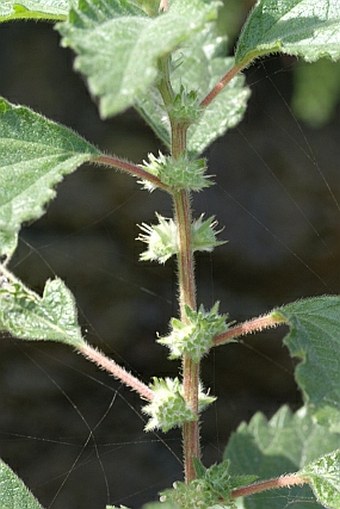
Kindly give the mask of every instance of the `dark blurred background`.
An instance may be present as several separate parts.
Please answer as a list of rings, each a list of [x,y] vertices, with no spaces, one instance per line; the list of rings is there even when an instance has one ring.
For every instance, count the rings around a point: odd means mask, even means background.
[[[228,312],[234,321],[246,319],[299,297],[340,292],[340,241],[339,112],[335,90],[339,83],[339,70],[329,71],[335,84],[328,95],[311,91],[311,82],[327,88],[320,72],[299,65],[290,57],[274,57],[257,64],[246,72],[252,95],[245,121],[210,147],[206,155],[218,185],[194,198],[195,213],[215,214],[228,243],[209,254],[197,255],[198,301],[208,307],[219,299],[222,312]],[[25,343],[3,336],[0,358],[0,456],[16,470],[47,509],[102,509],[108,502],[137,508],[181,476],[181,441],[179,431],[163,435],[144,434],[139,398],[62,345]],[[155,210],[169,217],[172,203],[161,193],[145,194],[133,179],[110,170],[84,166],[58,186],[58,194],[42,219],[22,229],[20,245],[11,265],[16,274],[37,291],[41,291],[47,278],[57,275],[64,279],[78,300],[80,320],[89,340],[148,382],[153,375],[174,376],[179,365],[166,359],[166,350],[155,343],[155,332],[166,333],[169,318],[177,313],[175,266],[171,261],[162,267],[137,261],[143,246],[134,241],[138,233],[137,223],[153,221]],[[48,24],[12,23],[0,27],[0,93],[14,103],[23,104],[74,129],[102,149],[137,162],[162,148],[142,119],[132,110],[103,123],[81,77],[72,70],[73,54],[59,47],[59,36]],[[295,409],[302,403],[293,378],[294,363],[281,343],[282,330],[246,338],[241,342],[217,349],[204,362],[202,379],[219,401],[205,413],[202,426],[203,452],[206,465],[220,459],[228,437],[242,420],[247,420],[259,409],[269,417],[286,401]],[[252,2],[233,2],[222,12],[220,28],[239,26]],[[319,97],[308,109],[309,97]],[[303,78],[312,71],[312,78]]]

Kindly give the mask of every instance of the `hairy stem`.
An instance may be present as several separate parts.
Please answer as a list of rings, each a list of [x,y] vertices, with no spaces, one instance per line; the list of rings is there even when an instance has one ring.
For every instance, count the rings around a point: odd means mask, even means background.
[[[185,309],[187,305],[194,310],[196,307],[196,289],[194,271],[194,263],[193,254],[191,246],[191,217],[190,194],[184,191],[182,191],[174,196],[176,220],[178,227],[178,243],[179,247],[178,260],[179,300],[181,320],[185,322],[187,318]],[[194,458],[200,457],[199,432],[199,425],[198,421],[188,422],[183,425],[183,445],[185,476],[186,482],[190,482],[196,476],[193,463]],[[198,417],[199,364],[195,363],[188,356],[184,355],[182,362],[182,369],[184,397],[188,405]]]
[[[175,215],[178,231],[178,244],[179,248],[178,259],[179,303],[181,320],[185,322],[187,318],[185,309],[188,305],[191,309],[196,309],[196,286],[194,270],[194,260],[192,246],[192,216],[190,199],[190,193],[186,191],[179,191],[173,195],[175,211]],[[182,369],[184,397],[188,405],[197,416],[197,421],[184,423],[183,428],[183,447],[185,479],[188,483],[196,477],[193,460],[200,456],[198,409],[199,374],[200,370],[199,364],[195,363],[188,356],[184,355],[182,362]],[[175,158],[180,156],[184,152],[186,145],[186,131],[188,127],[172,121],[172,153]]]
[[[187,422],[183,424],[182,434],[183,438],[184,471],[185,475],[185,481],[188,483],[196,478],[196,472],[194,466],[194,462],[195,458],[200,458],[200,438],[199,431],[198,408],[198,398],[199,376],[200,371],[199,364],[195,364],[192,360],[185,356],[182,363],[183,375],[184,396],[188,405],[197,416],[197,420],[192,422]]]
[[[248,496],[265,491],[269,490],[307,484],[308,480],[302,477],[297,474],[287,474],[273,479],[262,481],[257,482],[253,484],[235,489],[231,493],[232,498],[235,498]]]
[[[141,179],[146,180],[155,186],[164,190],[170,192],[168,187],[164,184],[161,181],[157,176],[153,175],[145,170],[139,166],[127,161],[121,159],[114,156],[103,155],[93,158],[91,162],[102,165],[112,167],[119,170],[126,172],[133,176]]]
[[[85,343],[86,344],[76,349],[77,351],[90,361],[94,363],[102,369],[104,369],[125,385],[129,387],[135,391],[144,399],[151,401],[154,395],[152,390],[150,388],[119,365],[113,360],[105,356],[103,353],[96,349]]]
[[[186,316],[185,307],[188,306],[194,310],[196,307],[196,291],[194,269],[194,259],[191,244],[191,228],[192,220],[191,213],[190,196],[188,192],[184,191],[180,191],[174,195],[175,216],[178,229],[178,242],[179,246],[178,261],[179,295],[180,314],[182,320],[186,321]]]
[[[228,342],[237,337],[257,332],[270,328],[274,328],[281,324],[285,323],[284,318],[275,313],[261,316],[230,328],[225,332],[214,337],[214,346],[219,346],[224,344]]]
[[[225,87],[234,77],[237,73],[241,71],[244,66],[244,65],[236,65],[230,69],[213,88],[201,102],[200,105],[203,108],[208,106],[212,101]]]
[[[190,192],[184,190],[172,193],[178,234],[178,254],[177,258],[178,268],[179,303],[181,321],[187,321],[185,306],[196,309],[196,285],[194,271],[194,261],[192,247],[192,217]],[[185,481],[189,482],[195,478],[194,459],[200,457],[198,410],[199,373],[200,369],[198,364],[193,363],[191,359],[185,355],[182,360],[182,370],[184,397],[186,402],[190,408],[197,416],[197,421],[184,423],[182,430]],[[159,65],[162,76],[159,85],[159,89],[168,112],[171,128],[171,154],[174,159],[178,159],[186,150],[186,136],[188,125],[183,123],[172,117],[171,110],[175,95],[170,81],[170,61],[167,57],[160,60]]]

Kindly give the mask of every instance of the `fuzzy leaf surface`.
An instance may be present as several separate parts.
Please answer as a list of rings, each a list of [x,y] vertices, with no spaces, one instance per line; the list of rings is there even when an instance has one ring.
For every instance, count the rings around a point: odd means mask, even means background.
[[[66,23],[60,23],[57,27],[63,38],[62,44],[71,48],[78,54],[74,66],[87,77],[91,93],[99,97],[101,117],[106,118],[122,111],[136,103],[137,97],[147,92],[158,76],[158,59],[172,51],[194,33],[203,29],[206,23],[216,18],[218,2],[214,1],[206,2],[202,0],[173,0],[167,12],[155,17],[150,17],[132,1],[120,0],[83,0],[79,6],[74,6]]]
[[[242,30],[236,49],[235,57],[238,64],[245,65],[259,56],[279,52],[300,57],[310,62],[326,56],[337,61],[340,57],[340,0],[258,0],[254,8],[251,12]]]
[[[269,421],[262,413],[257,413],[248,424],[242,423],[232,435],[225,451],[224,457],[230,460],[230,470],[233,475],[256,474],[260,479],[267,479],[291,472],[295,472],[299,470],[321,456],[335,450],[339,446],[340,434],[331,432],[326,428],[315,423],[305,407],[302,408],[294,414],[287,406],[283,406]],[[305,486],[260,493],[243,499],[239,509],[263,509],[267,507],[274,509],[284,509],[288,506],[293,509],[320,509],[322,506],[313,500],[313,496],[309,486]]]
[[[24,19],[49,20],[65,20],[70,9],[69,0],[22,0],[18,1],[12,0],[1,0],[0,7],[0,22]]]
[[[55,196],[54,186],[62,180],[63,176],[73,171],[84,162],[89,161],[99,153],[96,148],[89,144],[78,135],[69,129],[49,120],[25,107],[12,105],[4,99],[0,99],[0,256],[4,255],[10,257],[17,244],[18,233],[23,222],[39,218],[44,212],[44,205]]]
[[[329,454],[325,455],[306,466],[300,473],[308,478],[316,497],[325,508],[330,509],[338,509],[340,506],[340,449],[339,449]]]
[[[186,41],[180,49],[174,53],[173,58],[174,69],[171,75],[173,90],[178,94],[182,85],[187,91],[194,90],[198,92],[198,101],[202,100],[219,80],[233,65],[235,59],[224,57],[226,43],[225,39],[217,35],[214,26],[209,26]],[[189,127],[187,135],[187,143],[188,151],[195,155],[199,155],[217,138],[222,135],[229,129],[237,125],[242,119],[245,112],[250,91],[245,85],[243,76],[237,75],[229,84],[203,111],[198,121]],[[138,102],[137,109],[150,125],[166,146],[170,147],[170,126],[168,118],[163,106],[161,97],[156,87],[152,87],[151,93],[141,97]]]
[[[42,509],[42,507],[22,481],[17,476],[7,464],[0,460],[0,487],[1,509]]]
[[[295,378],[304,395],[305,399],[318,421],[340,432],[340,301],[340,296],[323,296],[315,298],[305,299],[284,306],[277,310],[278,314],[284,317],[289,324],[290,330],[284,341],[293,356],[302,360],[295,369]]]
[[[47,280],[42,297],[26,287],[19,280],[7,278],[2,284],[0,290],[0,330],[8,332],[15,337],[26,340],[51,340],[71,345],[76,347],[84,344],[77,318],[77,313],[74,298],[61,279]]]

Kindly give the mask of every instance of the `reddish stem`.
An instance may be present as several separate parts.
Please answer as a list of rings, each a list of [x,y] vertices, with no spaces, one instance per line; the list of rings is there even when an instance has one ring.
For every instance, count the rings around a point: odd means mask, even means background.
[[[77,349],[85,358],[94,363],[102,369],[106,370],[125,385],[137,392],[142,398],[150,401],[153,399],[154,395],[153,391],[146,385],[130,373],[120,366],[113,360],[105,356],[103,353],[96,349],[85,343],[85,344]]]
[[[174,195],[175,212],[179,235],[178,243],[180,247],[178,257],[179,299],[181,320],[186,321],[187,319],[185,308],[187,305],[192,309],[196,309],[196,290],[194,270],[194,260],[192,248],[191,215],[190,197],[189,193],[184,190]],[[186,482],[192,481],[196,476],[194,465],[194,458],[200,458],[199,425],[198,421],[183,423],[183,443],[185,478]],[[182,369],[184,396],[186,402],[196,416],[198,414],[199,364],[193,362],[189,356],[184,355],[182,361]]]
[[[157,187],[169,192],[169,188],[163,183],[161,181],[157,176],[153,175],[145,170],[139,166],[132,163],[113,156],[102,155],[93,159],[92,162],[103,165],[113,167],[119,170],[126,172],[135,177],[140,178],[149,182]]]
[[[201,102],[200,105],[202,107],[207,107],[212,101],[225,87],[244,66],[242,65],[235,65],[235,66],[231,68],[213,88]]]
[[[279,316],[278,314],[270,314],[261,316],[230,328],[225,332],[214,337],[214,346],[219,346],[228,342],[237,337],[256,332],[259,332],[265,329],[277,327],[279,325],[285,322],[284,318]]]
[[[272,479],[258,482],[253,484],[235,489],[231,493],[232,498],[236,498],[241,497],[248,496],[265,491],[269,490],[307,484],[308,480],[302,477],[297,474],[290,474]]]

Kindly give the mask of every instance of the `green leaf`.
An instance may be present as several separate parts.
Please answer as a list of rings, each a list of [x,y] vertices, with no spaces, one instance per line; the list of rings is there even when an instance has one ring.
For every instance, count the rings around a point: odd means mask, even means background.
[[[328,57],[334,60],[340,59],[340,0],[258,0],[255,7],[251,12],[243,28],[237,44],[235,56],[237,64],[246,65],[251,61],[260,56],[278,52],[301,57],[307,61],[311,62],[323,57]]]
[[[18,1],[12,0],[1,0],[0,9],[0,22],[14,20],[26,19],[47,20],[66,20],[70,7],[69,0],[22,0]]]
[[[285,405],[269,420],[261,413],[257,413],[248,424],[242,423],[231,437],[226,449],[224,457],[231,461],[230,473],[235,475],[256,474],[261,479],[267,479],[291,472],[295,472],[322,455],[331,452],[339,445],[340,435],[331,432],[326,428],[315,423],[305,406],[294,414]],[[264,492],[243,499],[239,509],[263,509],[269,507],[273,509],[284,509],[288,506],[293,509],[319,509],[321,505],[311,500],[312,494],[308,486],[281,489],[274,494],[270,492]]]
[[[246,110],[248,99],[250,95],[250,89],[245,86],[244,76],[238,74],[215,98],[203,111],[198,122],[189,127],[187,137],[187,142],[188,151],[196,155],[201,153],[214,141],[228,130],[236,126],[242,119]],[[181,65],[176,71],[174,78],[178,87],[181,81],[188,86],[198,91],[200,100],[202,100],[228,70],[234,66],[234,58],[224,58],[224,50],[225,42],[223,38],[219,37],[213,41],[211,35],[202,39],[202,33],[192,44],[186,48],[186,68],[183,64],[183,79]]]
[[[6,270],[6,276],[2,276],[0,291],[0,330],[9,332],[12,336],[26,340],[49,340],[63,343],[78,347],[84,343],[77,319],[77,313],[74,298],[61,279],[47,280],[42,297],[26,287]]]
[[[55,196],[54,186],[62,180],[63,176],[73,171],[85,161],[89,161],[99,153],[96,149],[71,130],[49,120],[25,107],[12,105],[4,99],[0,98],[0,256],[11,256],[17,244],[18,233],[23,222],[39,218],[44,212],[44,205]]]
[[[296,380],[304,395],[306,401],[320,423],[340,431],[340,309],[340,296],[323,296],[315,298],[306,299],[284,306],[277,310],[278,315],[288,321],[291,332],[284,340],[292,355],[302,360],[296,368],[295,373]]]
[[[171,149],[170,130],[170,125],[168,115],[166,111],[159,91],[154,84],[147,92],[139,97],[137,102],[134,107],[146,122],[152,129],[157,136],[163,143],[165,147],[169,150]]]
[[[339,509],[340,505],[340,449],[326,455],[307,465],[300,473],[308,478],[309,482],[318,501],[325,507],[331,509]]]
[[[0,487],[1,509],[42,509],[42,507],[22,481],[17,476],[10,468],[7,464],[0,460]]]
[[[226,72],[233,66],[234,62],[233,58],[224,58],[226,40],[217,35],[215,26],[209,26],[199,33],[193,36],[178,50],[173,54],[174,69],[171,74],[172,84],[175,93],[179,93],[182,85],[186,90],[195,90],[198,94],[198,100],[201,101]],[[188,151],[195,155],[202,153],[215,139],[224,134],[225,131],[235,126],[242,120],[250,93],[249,89],[245,86],[244,77],[238,74],[229,84],[203,111],[198,121],[188,128],[187,143]],[[159,92],[154,86],[150,92],[139,99],[137,109],[150,125],[166,146],[170,147],[170,124]]]
[[[149,17],[132,2],[124,0],[84,0],[71,10],[69,20],[65,23],[60,23],[57,27],[63,37],[62,45],[71,47],[78,54],[74,66],[87,77],[90,91],[100,99],[100,112],[102,117],[106,118],[124,110],[136,103],[137,97],[147,92],[158,76],[158,59],[172,51],[192,34],[203,29],[206,23],[216,17],[219,2],[199,0],[172,0],[168,12],[155,17]]]

